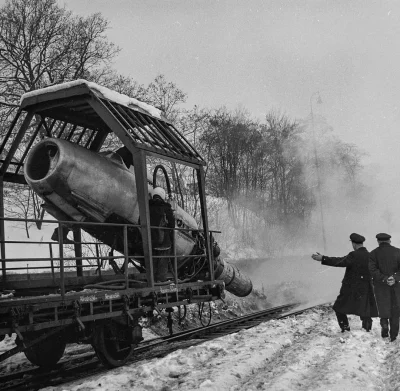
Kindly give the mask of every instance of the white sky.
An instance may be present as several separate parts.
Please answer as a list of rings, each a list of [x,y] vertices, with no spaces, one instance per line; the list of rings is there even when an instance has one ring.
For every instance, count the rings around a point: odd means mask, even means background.
[[[188,95],[187,108],[196,105],[213,108],[225,105],[232,110],[243,105],[254,117],[261,118],[271,109],[278,109],[292,118],[306,118],[310,112],[310,97],[319,90],[324,103],[317,105],[313,99],[314,114],[324,116],[337,134],[344,141],[357,144],[369,154],[364,161],[369,169],[367,175],[378,176],[383,185],[374,187],[380,192],[376,196],[376,206],[371,206],[378,216],[386,209],[399,216],[398,196],[400,187],[397,182],[400,159],[399,149],[400,139],[400,59],[398,38],[400,34],[400,1],[324,0],[282,0],[278,1],[252,0],[205,0],[201,1],[183,0],[95,0],[57,0],[78,15],[86,15],[99,11],[110,23],[108,38],[120,47],[121,51],[114,64],[116,70],[146,85],[159,74],[164,74],[168,81],[172,81]],[[375,224],[373,215],[365,225],[371,228],[366,232],[360,227],[349,224],[346,228],[350,232],[359,229],[372,240],[368,247],[375,246],[375,232],[389,228]],[[0,0],[0,7],[6,1]]]

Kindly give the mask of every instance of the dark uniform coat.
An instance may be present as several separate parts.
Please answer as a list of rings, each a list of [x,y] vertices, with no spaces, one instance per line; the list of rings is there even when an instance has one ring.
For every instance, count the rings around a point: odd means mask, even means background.
[[[157,198],[149,200],[150,218],[150,225],[154,227],[175,228],[175,220],[172,209],[171,204],[165,201],[160,198]],[[155,228],[151,228],[151,233],[152,245],[153,249],[168,249],[171,247],[172,237],[172,230]]]
[[[375,249],[370,253],[369,269],[373,278],[374,292],[378,308],[379,317],[384,318],[391,318],[391,306],[394,304],[391,300],[391,291],[393,291],[397,300],[397,303],[400,304],[400,249],[399,249],[385,242],[379,244],[379,247]],[[391,276],[395,277],[396,282],[391,288],[387,283],[387,278]]]
[[[376,305],[374,298],[372,289],[371,278],[368,267],[369,259],[369,253],[365,247],[360,248],[351,252],[346,257],[328,257],[324,256],[321,263],[324,265],[338,267],[346,267],[346,271],[342,282],[342,286],[339,294],[333,306],[335,311],[345,314],[352,314],[364,317],[374,317],[378,316]]]

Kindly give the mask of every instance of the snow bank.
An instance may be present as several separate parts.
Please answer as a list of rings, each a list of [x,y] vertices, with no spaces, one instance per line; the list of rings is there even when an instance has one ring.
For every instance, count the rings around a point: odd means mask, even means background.
[[[329,307],[323,306],[294,317],[267,322],[255,327],[184,349],[180,349],[164,357],[140,362],[106,372],[102,375],[60,386],[46,388],[47,391],[133,390],[161,390],[166,391],[181,390],[234,391],[245,390],[249,391],[262,390],[322,390],[340,391],[347,390],[394,390],[400,387],[398,380],[399,376],[390,375],[390,367],[396,372],[396,363],[390,364],[390,360],[399,358],[399,343],[390,343],[380,337],[379,320],[374,320],[372,332],[368,333],[361,329],[361,323],[358,317],[353,316],[350,320],[351,332],[342,334],[338,326],[334,313]]]

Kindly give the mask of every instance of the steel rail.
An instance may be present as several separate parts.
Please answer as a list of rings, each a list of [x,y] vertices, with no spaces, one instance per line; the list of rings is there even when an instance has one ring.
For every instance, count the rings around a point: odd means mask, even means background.
[[[316,306],[315,305],[298,309],[299,304],[295,303],[271,308],[236,318],[214,323],[210,325],[176,333],[170,336],[163,336],[143,341],[134,351],[133,355],[128,364],[151,358],[162,357],[180,348],[187,341],[186,347],[197,345],[205,341],[236,332],[240,330],[254,327],[263,322],[275,319],[280,319],[299,314]],[[33,368],[0,376],[1,391],[19,391],[38,390],[39,388],[58,385],[99,374],[107,370],[99,361],[93,351],[66,362],[60,362],[52,370],[46,370],[39,368]]]

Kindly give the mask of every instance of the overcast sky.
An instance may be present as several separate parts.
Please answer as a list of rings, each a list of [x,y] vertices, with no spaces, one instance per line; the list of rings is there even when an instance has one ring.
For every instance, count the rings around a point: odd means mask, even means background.
[[[179,0],[164,1],[106,0],[59,0],[60,4],[79,14],[85,15],[100,11],[110,22],[109,39],[123,49],[115,63],[116,70],[146,85],[161,73],[188,94],[188,105],[215,107],[225,105],[232,109],[243,105],[256,117],[261,118],[269,109],[279,109],[293,118],[305,118],[310,112],[310,96],[320,90],[323,103],[319,105],[313,100],[314,112],[326,117],[327,121],[344,141],[358,144],[369,153],[369,161],[381,163],[385,177],[397,178],[397,169],[400,165],[399,147],[400,135],[399,101],[400,97],[400,1],[354,1],[350,0],[320,1],[268,1],[264,0],[224,1],[209,0],[201,1]]]
[[[400,167],[400,115],[399,111],[400,93],[400,1],[344,0],[281,0],[277,1],[259,0],[228,1],[206,0],[202,1],[180,0],[58,0],[60,4],[77,14],[86,15],[99,11],[110,23],[108,38],[120,47],[121,51],[114,64],[117,71],[146,85],[159,74],[164,74],[168,81],[172,81],[188,95],[187,108],[196,104],[202,107],[216,108],[225,105],[232,110],[242,105],[255,117],[261,119],[270,109],[278,109],[292,118],[304,119],[310,114],[310,97],[314,95],[313,108],[316,115],[322,115],[342,140],[359,145],[368,155],[365,161],[369,171],[386,181],[379,189],[375,206],[371,208],[378,216],[386,209],[400,218],[400,184],[398,180]],[[369,212],[370,220],[359,228],[371,226],[371,235],[377,229],[375,217]],[[323,104],[316,104],[316,91],[321,93]]]
[[[400,100],[400,1],[344,0],[242,0],[206,0],[200,1],[180,0],[58,0],[59,4],[77,14],[86,15],[99,12],[110,22],[109,39],[120,47],[121,51],[114,64],[116,70],[146,85],[160,73],[188,94],[187,106],[218,107],[224,105],[232,109],[243,106],[255,117],[261,119],[270,109],[278,109],[292,118],[304,119],[310,112],[310,97],[319,90],[323,103],[317,106],[314,94],[313,107],[315,114],[324,116],[342,140],[357,144],[369,154],[366,163],[380,164],[383,178],[398,180],[397,168],[400,164],[400,114],[398,105]],[[0,5],[4,5],[5,0],[0,0]]]

